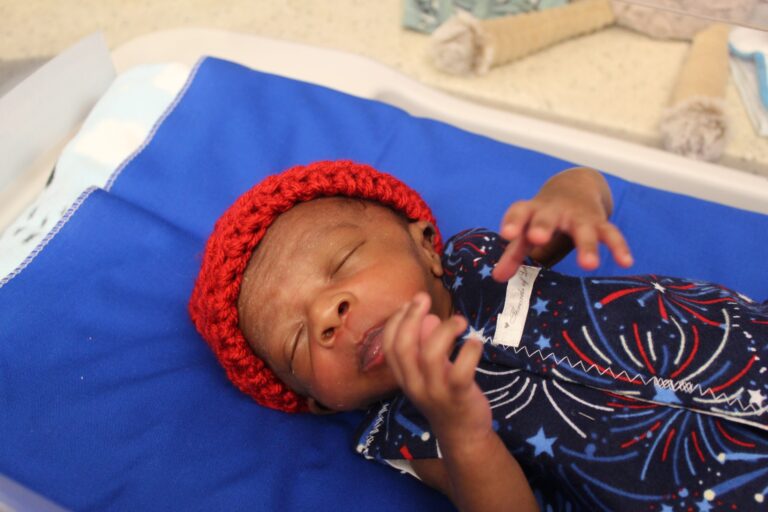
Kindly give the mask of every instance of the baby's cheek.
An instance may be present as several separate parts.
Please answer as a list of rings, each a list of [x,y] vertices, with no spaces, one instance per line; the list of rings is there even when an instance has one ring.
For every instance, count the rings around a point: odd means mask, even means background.
[[[323,364],[323,362],[315,360],[313,367],[313,378],[310,386],[308,386],[309,392],[313,397],[326,405],[337,410],[347,410],[354,395],[355,387],[355,383],[353,378],[345,368],[341,367],[337,364]]]

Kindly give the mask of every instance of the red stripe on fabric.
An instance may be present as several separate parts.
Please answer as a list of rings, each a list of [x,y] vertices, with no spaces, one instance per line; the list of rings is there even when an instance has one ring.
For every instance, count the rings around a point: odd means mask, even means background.
[[[676,431],[675,428],[671,428],[671,430],[668,436],[663,450],[662,457],[662,461],[665,461],[667,457],[668,451],[669,446],[674,435]]]
[[[698,330],[695,325],[692,325],[692,329],[694,333],[694,345],[692,350],[689,356],[683,364],[674,372],[670,376],[670,378],[674,378],[684,370],[691,362],[695,356],[697,352],[699,343],[699,335]]]
[[[579,356],[581,358],[588,363],[596,367],[603,373],[608,372],[611,377],[628,382],[635,384],[639,384],[622,375],[617,375],[610,369],[604,367],[598,364],[593,361],[582,352],[578,348],[571,339],[568,334],[564,329],[561,333],[568,344]]]
[[[754,448],[756,445],[753,443],[738,440],[733,437],[726,432],[724,428],[719,421],[720,420],[715,420],[715,424],[718,429],[723,435],[725,437],[730,441],[740,446],[750,448]]]
[[[605,390],[602,390],[604,393],[619,399],[627,400],[633,402],[640,402],[640,400],[638,400],[632,397],[625,395],[620,394]]]
[[[651,287],[646,286],[644,287],[631,288],[617,291],[610,294],[600,300],[600,305],[605,305],[613,301],[626,295],[640,291],[647,290]]]
[[[625,404],[614,402],[609,402],[605,405],[608,405],[616,407],[625,407],[631,409],[648,409],[658,407],[658,404],[636,405]]]
[[[674,303],[694,316],[703,322],[713,326],[719,326],[721,323],[710,320],[698,313],[677,301],[670,299]]]
[[[714,393],[718,392],[730,386],[744,375],[751,367],[754,363],[757,357],[758,356],[754,355],[752,357],[746,365],[740,372],[730,379],[725,383],[716,387],[710,389]]]
[[[460,249],[466,246],[469,246],[480,254],[485,255],[486,251],[478,247],[474,244],[470,242],[466,241],[460,244],[457,244],[456,249]]]
[[[620,445],[621,448],[625,448],[634,444],[638,442],[647,437],[649,433],[654,431],[660,426],[661,422],[658,421],[647,431],[640,436],[634,438]]]
[[[668,320],[668,314],[665,306],[664,306],[661,294],[659,294],[658,297],[658,304],[661,316],[662,316],[663,320]]]
[[[685,285],[673,285],[667,286],[667,288],[679,290],[686,290],[697,287],[696,286],[696,285],[692,283]]]
[[[705,460],[702,452],[699,446],[697,437],[695,431],[691,431],[691,435],[695,449],[701,461],[704,462]]]
[[[639,334],[638,325],[635,323],[633,323],[633,330],[637,346],[639,350],[645,364],[648,369],[652,375],[656,375],[656,373],[650,362],[642,344]]]
[[[689,298],[685,298],[686,301],[698,304],[705,305],[718,303],[725,302],[736,302],[732,297],[725,297],[723,298],[714,299],[708,300],[697,300]]]

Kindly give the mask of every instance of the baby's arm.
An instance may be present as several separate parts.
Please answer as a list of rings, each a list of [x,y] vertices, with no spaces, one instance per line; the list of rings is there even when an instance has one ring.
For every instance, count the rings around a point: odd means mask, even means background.
[[[629,248],[620,230],[608,220],[613,208],[612,196],[608,184],[600,173],[590,168],[571,168],[548,179],[533,199],[515,202],[507,211],[502,222],[500,234],[511,241],[492,273],[497,281],[505,281],[512,277],[527,254],[547,267],[559,262],[574,247],[578,250],[577,260],[580,266],[587,270],[594,270],[599,264],[598,243],[603,241],[607,245],[617,263],[625,268],[631,266],[632,258]]]
[[[448,357],[455,339],[466,327],[466,321],[458,316],[441,322],[435,315],[428,315],[430,300],[426,294],[419,294],[392,317],[385,327],[383,347],[387,361],[403,391],[425,416],[439,443],[443,458],[416,462],[412,465],[422,479],[446,493],[461,511],[516,510],[539,510],[523,471],[493,429],[490,404],[474,380],[475,369],[482,351],[482,343],[478,340],[467,340],[453,364]]]

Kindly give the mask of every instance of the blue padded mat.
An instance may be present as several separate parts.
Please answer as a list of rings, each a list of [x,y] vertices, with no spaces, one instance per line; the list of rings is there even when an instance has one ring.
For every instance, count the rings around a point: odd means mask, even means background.
[[[64,506],[78,510],[361,510],[450,510],[448,501],[409,477],[360,458],[352,450],[354,427],[360,416],[354,413],[321,418],[283,414],[261,408],[232,386],[187,317],[186,306],[206,238],[215,220],[235,198],[264,176],[291,166],[322,159],[354,159],[394,174],[421,192],[433,208],[444,236],[474,225],[495,228],[507,206],[515,199],[533,195],[547,177],[570,165],[558,159],[486,139],[435,121],[415,118],[395,108],[308,84],[253,71],[222,60],[206,59],[200,64],[178,103],[162,122],[149,144],[124,167],[109,191],[93,191],[33,261],[0,290],[0,472]],[[679,275],[718,281],[762,301],[768,297],[763,259],[768,250],[768,217],[609,178],[617,206],[614,219],[626,233],[638,262],[631,272]],[[598,274],[627,273],[608,261],[603,265]],[[558,267],[565,272],[579,272],[571,256]]]

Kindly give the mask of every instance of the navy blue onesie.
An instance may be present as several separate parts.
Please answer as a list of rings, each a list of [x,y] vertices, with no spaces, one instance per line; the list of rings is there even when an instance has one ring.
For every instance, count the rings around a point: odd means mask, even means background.
[[[494,232],[478,229],[461,232],[447,243],[443,258],[445,286],[451,291],[455,311],[469,319],[468,331],[459,339],[454,354],[469,335],[484,339],[484,350],[475,378],[492,406],[494,428],[524,470],[542,510],[700,511],[768,509],[768,303],[759,303],[716,284],[654,275],[603,278],[566,276],[534,265],[525,265],[509,283],[496,283],[490,274],[506,243]],[[426,420],[404,395],[371,407],[356,436],[358,453],[408,471],[409,459],[440,457],[440,447]]]

